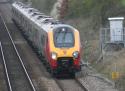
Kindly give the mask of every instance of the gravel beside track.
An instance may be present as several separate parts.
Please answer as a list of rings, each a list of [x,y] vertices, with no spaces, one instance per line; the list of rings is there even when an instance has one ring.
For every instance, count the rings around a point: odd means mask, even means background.
[[[22,57],[23,55],[24,62],[28,70],[29,74],[30,74],[32,79],[33,79],[33,82],[39,91],[43,91],[41,90],[48,91],[61,91],[61,90],[58,86],[54,80],[47,71],[40,60],[38,58],[35,53],[33,53],[32,49],[26,44],[16,44],[17,48],[20,49],[19,52],[19,54],[20,52]]]

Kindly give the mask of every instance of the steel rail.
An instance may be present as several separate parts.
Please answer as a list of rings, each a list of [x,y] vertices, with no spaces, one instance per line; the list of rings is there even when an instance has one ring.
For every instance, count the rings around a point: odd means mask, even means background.
[[[75,80],[79,85],[80,87],[86,91],[90,91],[77,79],[79,78],[75,78]]]
[[[65,91],[65,89],[64,89],[56,78],[54,78],[54,79],[58,86],[61,90],[61,91]]]
[[[8,71],[5,58],[3,50],[2,43],[0,41],[0,47],[2,55],[3,63],[4,63],[4,67],[6,76],[9,88],[9,91],[13,91],[12,88],[9,75],[8,72]]]
[[[34,86],[32,81],[27,71],[22,59],[21,60],[21,56],[20,56],[15,44],[12,38],[8,28],[6,24],[4,19],[3,18],[1,14],[0,16],[3,22],[7,32],[12,43],[18,57],[24,70],[28,80],[33,90],[34,91],[36,91],[35,86]]]

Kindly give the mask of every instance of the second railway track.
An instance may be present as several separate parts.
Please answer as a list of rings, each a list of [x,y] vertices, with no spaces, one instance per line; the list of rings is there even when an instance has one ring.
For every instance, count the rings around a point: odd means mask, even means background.
[[[5,32],[3,33],[4,35],[4,39],[1,39],[2,43],[2,45],[0,42],[1,48],[1,50],[3,61],[6,74],[7,81],[8,87],[8,91],[36,91],[36,90],[27,72],[25,65],[24,65],[22,60],[17,50],[13,40],[11,36],[4,20],[2,16],[0,14],[0,25],[3,26],[1,30],[1,31]]]

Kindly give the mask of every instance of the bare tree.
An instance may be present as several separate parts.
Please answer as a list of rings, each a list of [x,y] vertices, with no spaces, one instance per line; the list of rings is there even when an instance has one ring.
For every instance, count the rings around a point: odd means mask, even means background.
[[[57,2],[55,3],[53,8],[51,12],[51,16],[52,16],[56,19],[63,19],[65,16],[68,10],[68,0],[57,0]]]
[[[60,14],[59,19],[63,19],[66,15],[68,10],[68,0],[62,0],[62,1],[59,14],[59,16]]]

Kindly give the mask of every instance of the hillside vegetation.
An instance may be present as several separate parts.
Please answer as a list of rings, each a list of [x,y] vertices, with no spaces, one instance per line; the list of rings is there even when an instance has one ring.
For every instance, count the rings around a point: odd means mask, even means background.
[[[98,38],[97,36],[99,29],[102,25],[106,24],[107,19],[108,17],[119,16],[123,16],[125,11],[125,0],[68,0],[68,9],[63,20],[69,23],[77,28],[79,29],[77,30],[83,31],[80,33],[84,36],[83,40],[88,40],[88,35],[84,34],[87,33],[90,35],[94,35],[93,37],[89,37],[89,39],[93,39]],[[62,1],[60,0],[23,0],[26,1],[31,1],[33,6],[40,10],[42,12],[46,13],[47,15],[51,15],[50,14],[53,9],[54,5],[57,1]],[[92,34],[95,33],[97,33],[96,34]]]

